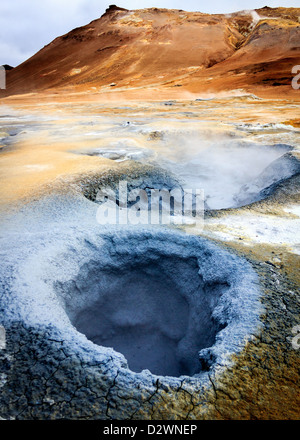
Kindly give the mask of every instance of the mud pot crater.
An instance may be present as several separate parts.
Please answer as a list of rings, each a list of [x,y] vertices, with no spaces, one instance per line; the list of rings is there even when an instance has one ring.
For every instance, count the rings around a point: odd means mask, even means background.
[[[247,145],[233,144],[225,145],[218,145],[213,148],[201,150],[190,158],[183,157],[181,161],[176,162],[162,157],[160,161],[156,163],[148,160],[145,164],[136,162],[132,159],[123,163],[119,168],[114,169],[106,176],[99,177],[80,184],[84,196],[97,203],[97,192],[103,188],[110,188],[116,191],[118,184],[118,180],[126,180],[129,184],[128,191],[137,188],[146,191],[149,196],[151,189],[162,189],[171,190],[175,188],[186,189],[200,189],[204,191],[204,206],[206,211],[212,211],[222,209],[239,208],[269,198],[279,185],[300,174],[300,163],[299,158],[295,156],[291,146],[283,144],[278,144],[271,146],[259,146],[252,144],[253,152]]]
[[[234,355],[241,352],[247,342],[260,334],[262,324],[261,317],[264,311],[260,299],[262,295],[257,274],[248,262],[205,239],[161,227],[99,227],[95,221],[95,204],[81,196],[64,209],[51,199],[47,208],[43,204],[44,216],[21,217],[23,227],[30,225],[30,233],[8,235],[1,238],[1,250],[10,253],[10,259],[4,258],[0,273],[7,286],[1,298],[1,323],[6,329],[7,350],[0,353],[4,387],[0,397],[1,417],[28,418],[32,417],[51,418],[134,418],[136,413],[147,414],[149,407],[161,408],[160,393],[168,393],[168,405],[177,405],[176,414],[183,419],[193,406],[189,399],[192,394],[205,400],[203,392],[211,387],[211,377],[226,371],[234,364]],[[183,387],[187,390],[188,408],[182,396]],[[53,216],[53,212],[59,212],[62,219]],[[21,396],[16,401],[12,402],[12,396]],[[10,369],[10,380],[5,382]],[[11,266],[17,268],[12,274]]]
[[[230,254],[202,239],[172,232],[122,232],[104,235],[97,241],[84,240],[82,251],[59,256],[64,261],[85,255],[84,262],[79,263],[71,278],[54,280],[53,287],[75,329],[97,345],[111,348],[124,355],[131,371],[138,373],[145,369],[156,375],[178,377],[184,375],[193,376],[210,368],[218,357],[235,350],[244,343],[251,329],[255,328],[260,311],[259,294],[256,275],[247,262]]]

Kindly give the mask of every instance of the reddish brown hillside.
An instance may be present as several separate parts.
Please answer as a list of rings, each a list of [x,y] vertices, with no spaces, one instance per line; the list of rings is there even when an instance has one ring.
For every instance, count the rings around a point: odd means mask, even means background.
[[[181,90],[195,92],[206,91],[210,92],[243,88],[255,92],[257,87],[272,88],[278,91],[286,90],[290,93],[299,93],[291,89],[291,67],[300,63],[300,8],[264,8],[254,11],[247,11],[224,15],[211,15],[198,12],[190,12],[153,8],[133,11],[111,6],[102,17],[57,38],[28,60],[7,73],[7,89],[1,96],[66,88],[78,91],[99,89],[104,86],[120,90],[153,86],[166,87],[181,86]]]

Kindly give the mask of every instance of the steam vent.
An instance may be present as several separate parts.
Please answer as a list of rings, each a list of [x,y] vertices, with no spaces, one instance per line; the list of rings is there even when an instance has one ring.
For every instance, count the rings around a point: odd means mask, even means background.
[[[300,196],[300,90],[297,79],[300,50],[299,8],[264,8],[225,14],[211,14],[154,8],[131,10],[112,5],[98,18],[57,38],[19,66],[10,59],[2,61],[17,67],[4,69],[6,89],[0,90],[0,254],[0,418],[7,420],[200,420],[299,419],[299,380],[300,318],[299,314]]]

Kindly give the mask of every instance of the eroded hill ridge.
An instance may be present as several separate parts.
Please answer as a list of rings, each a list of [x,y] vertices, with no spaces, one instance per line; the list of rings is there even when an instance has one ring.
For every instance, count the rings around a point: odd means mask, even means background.
[[[264,8],[227,14],[209,14],[180,10],[151,8],[138,10],[129,10],[111,5],[101,17],[84,26],[75,29],[62,36],[58,37],[25,62],[8,72],[6,95],[35,92],[65,88],[77,91],[94,90],[105,87],[121,90],[142,87],[181,87],[182,91],[196,92],[201,91],[217,91],[244,88],[255,92],[257,87],[268,89],[275,86],[278,92],[291,87],[291,68],[300,62],[300,8]]]

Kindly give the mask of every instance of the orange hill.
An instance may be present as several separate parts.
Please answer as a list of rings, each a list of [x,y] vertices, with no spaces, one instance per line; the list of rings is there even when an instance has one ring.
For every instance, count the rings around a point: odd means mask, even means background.
[[[264,8],[251,11],[243,11],[225,15],[152,8],[140,10],[128,10],[111,5],[102,17],[57,38],[29,59],[14,69],[7,72],[7,91],[1,91],[1,96],[51,90],[69,90],[76,91],[93,90],[107,87],[116,90],[133,89],[139,87],[148,88],[154,86],[164,88],[181,87],[180,91],[193,93],[243,89],[254,93],[258,91],[274,94],[288,94],[299,97],[300,92],[291,88],[292,67],[300,63],[300,8]]]

